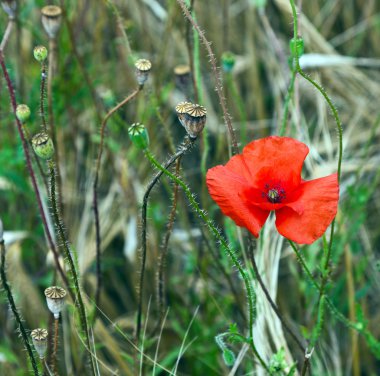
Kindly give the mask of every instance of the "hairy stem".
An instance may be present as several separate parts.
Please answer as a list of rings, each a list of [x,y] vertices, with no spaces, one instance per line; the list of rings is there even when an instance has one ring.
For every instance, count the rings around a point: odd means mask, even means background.
[[[270,371],[258,352],[254,343],[253,334],[253,326],[256,313],[255,308],[255,293],[250,282],[248,274],[244,269],[240,261],[233,250],[229,246],[227,240],[221,235],[219,231],[208,217],[204,210],[200,208],[193,194],[184,182],[169,171],[156,160],[150,152],[146,150],[145,154],[152,164],[160,170],[174,182],[176,182],[183,190],[192,208],[195,212],[208,228],[213,236],[220,242],[222,249],[226,251],[227,255],[229,256],[244,282],[247,294],[249,317],[249,343],[253,352],[259,361],[262,367],[268,372]]]
[[[214,54],[211,48],[211,43],[206,39],[204,31],[201,30],[199,26],[195,21],[192,16],[185,4],[183,0],[177,0],[185,16],[192,25],[197,32],[207,51],[210,61],[215,80],[215,87],[219,100],[222,110],[224,119],[230,139],[232,148],[232,154],[239,154],[239,149],[235,133],[232,124],[231,116],[228,114],[226,100],[223,94],[222,81],[219,69],[217,68],[216,59]]]
[[[41,72],[40,93],[40,114],[42,121],[42,127],[44,132],[47,133],[47,124],[45,114],[45,91],[47,75],[47,71],[46,62],[42,60],[41,65]]]
[[[51,362],[52,360],[51,368],[54,375],[56,372],[56,361],[58,345],[59,329],[59,319],[55,318],[54,321],[54,328],[53,347],[53,352]]]
[[[165,275],[164,275],[169,242],[173,228],[176,215],[177,204],[178,200],[178,189],[179,187],[177,183],[174,183],[172,203],[172,207],[170,213],[166,231],[161,249],[161,253],[159,257],[158,263],[157,282],[157,296],[159,315],[160,317],[159,322],[161,323],[165,315],[164,293],[165,287]],[[180,167],[181,161],[181,157],[179,157],[176,162],[176,168],[175,173],[179,178]]]
[[[7,299],[16,321],[21,334],[21,337],[23,341],[29,357],[33,369],[34,375],[38,376],[39,375],[38,371],[38,367],[30,344],[26,331],[23,325],[21,317],[16,307],[10,287],[8,283],[6,274],[5,269],[5,255],[6,251],[3,238],[0,241],[1,262],[0,267],[0,272],[2,284],[4,289],[6,293]]]
[[[142,86],[135,90],[127,97],[121,102],[110,110],[103,119],[101,124],[100,133],[100,140],[95,170],[95,178],[93,184],[93,206],[95,223],[96,241],[96,272],[97,278],[95,298],[95,306],[99,306],[102,283],[101,256],[101,239],[100,226],[98,204],[98,187],[100,168],[101,160],[104,147],[105,131],[107,123],[111,116],[116,112],[123,106],[131,100],[136,97],[142,88]],[[94,315],[94,320],[96,316],[96,309]]]
[[[99,108],[99,103],[97,99],[96,91],[92,82],[89,76],[85,67],[86,66],[83,57],[79,53],[76,44],[75,37],[72,25],[70,21],[66,12],[65,4],[65,0],[60,0],[60,5],[63,11],[63,16],[66,26],[73,54],[77,61],[83,77],[86,84],[90,92],[91,97],[93,102],[95,111],[98,119],[100,121],[102,117],[101,112]]]
[[[48,121],[52,140],[54,145],[55,151],[54,155],[57,172],[57,186],[58,200],[60,207],[61,213],[64,218],[63,208],[64,210],[63,204],[62,181],[62,177],[60,169],[60,146],[57,140],[57,135],[54,118],[53,103],[53,80],[56,73],[57,57],[57,43],[55,38],[49,38],[49,55],[48,64],[47,87],[48,116]]]
[[[340,182],[341,176],[341,169],[343,153],[343,130],[341,121],[339,117],[338,112],[325,90],[301,69],[299,62],[299,58],[297,48],[295,48],[295,57],[294,61],[296,70],[300,75],[317,89],[317,90],[323,97],[327,103],[332,113],[336,123],[338,138],[338,160],[337,167],[338,183]],[[321,299],[325,292],[325,291],[329,276],[331,252],[334,238],[335,217],[331,225],[330,239],[329,242],[328,251],[325,259],[319,301],[319,306],[321,303]],[[294,23],[294,40],[297,40],[298,36],[298,17],[294,0],[290,0]],[[321,320],[323,323],[323,318]]]
[[[142,306],[143,294],[143,290],[145,270],[147,247],[147,210],[148,200],[151,192],[154,187],[157,183],[164,172],[160,170],[154,177],[148,185],[144,195],[141,216],[142,229],[141,240],[141,258],[140,277],[138,287],[138,309],[136,321],[136,328],[135,333],[136,343],[139,343],[139,340],[141,328]],[[173,154],[165,164],[165,169],[170,167],[174,162],[190,149],[195,143],[196,139],[189,138],[186,136],[184,142],[180,144],[175,154]],[[144,151],[147,156],[151,153],[147,150]]]
[[[89,354],[93,374],[95,375],[96,373],[93,359],[91,355],[91,345],[86,313],[79,282],[78,275],[68,242],[60,215],[57,203],[56,192],[55,167],[53,159],[49,161],[50,179],[50,197],[53,217],[57,232],[58,237],[61,243],[70,271],[72,280],[74,284],[74,289],[76,297],[75,301],[75,305],[78,311],[82,330],[85,334],[86,344]]]
[[[53,253],[55,262],[57,269],[71,296],[75,300],[74,294],[71,288],[67,278],[59,262],[59,255],[49,229],[41,198],[35,174],[33,168],[27,141],[24,134],[21,122],[18,119],[16,115],[17,102],[16,101],[14,88],[4,61],[4,56],[0,50],[0,64],[6,81],[12,107],[14,114],[18,132],[20,137],[25,158],[28,172],[31,179],[37,202],[45,233],[50,248]]]

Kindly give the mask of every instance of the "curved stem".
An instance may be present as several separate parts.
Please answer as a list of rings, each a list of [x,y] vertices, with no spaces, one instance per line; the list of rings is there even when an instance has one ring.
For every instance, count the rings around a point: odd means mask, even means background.
[[[249,313],[249,343],[253,352],[264,369],[269,373],[268,367],[256,349],[253,338],[253,326],[256,313],[255,308],[255,294],[248,275],[238,258],[235,254],[233,250],[229,247],[228,243],[208,217],[205,211],[200,208],[194,196],[185,183],[169,171],[156,160],[150,152],[146,149],[145,154],[152,164],[152,165],[156,167],[182,188],[192,208],[200,218],[206,225],[210,231],[218,240],[224,250],[225,250],[235,266],[244,282],[247,294],[248,307]]]
[[[100,223],[99,219],[98,198],[98,185],[101,159],[104,147],[105,131],[107,123],[111,116],[123,106],[131,100],[136,97],[143,87],[139,86],[140,87],[135,90],[127,97],[121,102],[109,111],[103,119],[100,130],[100,141],[96,163],[95,172],[95,178],[93,184],[93,206],[95,222],[96,242],[96,272],[97,278],[95,298],[95,307],[99,306],[102,283],[101,256],[101,244]],[[93,319],[97,318],[96,317],[96,311],[95,309]]]
[[[165,315],[164,293],[165,287],[165,275],[164,275],[169,242],[172,232],[176,215],[177,204],[178,200],[178,189],[179,187],[177,183],[174,183],[172,202],[172,207],[169,216],[168,222],[166,228],[167,228],[162,245],[160,254],[158,262],[157,283],[157,295],[159,318],[159,323],[161,323]],[[179,177],[180,168],[181,162],[181,157],[179,157],[176,162],[176,167],[175,174]]]
[[[38,367],[27,335],[26,331],[23,325],[21,317],[16,307],[10,287],[8,283],[6,274],[5,269],[5,255],[6,251],[3,238],[2,240],[1,238],[0,243],[1,260],[0,267],[0,273],[2,284],[7,296],[8,301],[20,331],[21,335],[23,341],[33,368],[34,374],[37,376],[39,375],[38,371]]]
[[[90,352],[91,352],[91,345],[86,313],[79,282],[78,274],[75,265],[61,219],[57,203],[56,192],[55,167],[53,159],[49,161],[50,179],[50,198],[52,206],[52,212],[55,225],[57,230],[57,234],[62,245],[74,285],[74,290],[76,295],[75,304],[79,314],[82,331],[84,332],[86,340],[86,345],[88,349],[93,374],[96,374],[94,362]]]
[[[318,91],[323,97],[327,103],[332,113],[336,123],[337,130],[339,143],[338,148],[338,161],[337,168],[338,184],[341,179],[341,169],[343,153],[343,130],[341,122],[336,108],[329,97],[326,92],[321,86],[305,73],[303,71],[299,63],[299,58],[297,48],[295,48],[295,57],[294,61],[297,72],[306,80],[315,87]],[[335,221],[335,217],[331,225],[330,239],[327,253],[324,265],[319,301],[318,305],[320,305],[322,296],[324,295],[326,286],[328,281],[329,271],[329,266],[331,255],[334,237]],[[297,40],[298,34],[298,18],[295,5],[294,0],[289,0],[291,7],[293,16],[294,24],[294,40]]]
[[[152,190],[157,183],[164,172],[163,171],[159,171],[148,185],[144,195],[141,216],[142,227],[141,242],[141,259],[140,276],[138,288],[138,309],[136,321],[136,330],[135,337],[138,344],[139,340],[141,328],[142,306],[143,294],[143,289],[145,269],[146,258],[147,248],[147,208],[149,196]],[[165,169],[169,168],[172,164],[193,146],[196,139],[189,138],[186,136],[184,141],[179,147],[176,153],[170,157],[168,161],[165,164]],[[145,154],[149,153],[149,151],[145,149]]]

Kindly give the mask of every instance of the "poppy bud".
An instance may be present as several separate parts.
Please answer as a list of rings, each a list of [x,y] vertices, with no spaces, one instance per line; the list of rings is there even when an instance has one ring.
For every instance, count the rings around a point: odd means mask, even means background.
[[[44,359],[47,348],[48,340],[48,332],[46,329],[38,328],[39,329],[34,329],[31,333],[33,344],[36,350],[39,355],[40,359]]]
[[[48,55],[48,51],[47,51],[46,47],[42,46],[36,46],[34,49],[33,53],[36,60],[41,63],[46,59]]]
[[[15,17],[16,12],[17,4],[15,0],[2,0],[1,3],[3,9],[7,14],[9,18],[9,19],[13,20]]]
[[[138,148],[142,150],[145,150],[149,145],[149,137],[146,129],[144,125],[139,123],[133,123],[128,129],[128,131],[129,137],[134,145]]]
[[[31,139],[33,149],[37,156],[43,159],[48,160],[53,156],[54,152],[54,146],[52,141],[48,134],[44,132],[42,132],[37,134]]]
[[[304,53],[304,43],[303,38],[299,37],[297,39],[293,38],[290,40],[289,44],[291,55],[294,58],[296,58],[296,56],[301,57]]]
[[[41,10],[42,17],[41,18],[43,26],[45,30],[49,37],[50,38],[55,38],[61,26],[62,15],[62,11],[60,7],[52,5],[44,6]]]
[[[226,51],[228,52],[224,52],[221,57],[222,63],[222,67],[224,72],[229,73],[231,72],[235,64],[236,58],[235,60],[235,56],[232,52]]]
[[[21,104],[17,106],[16,111],[16,115],[18,119],[21,123],[25,123],[29,118],[31,113],[30,109],[27,105],[23,104]]]
[[[148,78],[152,65],[150,61],[146,59],[140,59],[135,62],[136,71],[136,76],[138,83],[140,86],[144,85]]]
[[[198,136],[202,131],[205,125],[206,121],[206,115],[207,113],[206,108],[198,104],[192,104],[184,115],[183,119],[182,124],[185,128],[189,136],[194,139],[198,137]]]
[[[49,309],[53,314],[56,320],[59,318],[59,315],[62,310],[64,306],[65,302],[66,291],[62,288],[58,286],[52,286],[47,288],[44,292],[46,297],[47,304]]]

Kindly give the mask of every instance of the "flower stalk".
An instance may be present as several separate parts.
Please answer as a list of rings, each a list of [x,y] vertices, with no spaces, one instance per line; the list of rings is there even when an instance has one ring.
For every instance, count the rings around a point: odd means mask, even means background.
[[[30,345],[28,337],[20,315],[17,309],[12,293],[10,286],[9,286],[5,270],[5,258],[6,250],[2,234],[0,234],[0,253],[1,251],[0,272],[1,282],[6,293],[7,299],[16,321],[21,334],[21,337],[28,354],[33,370],[35,376],[39,376],[37,363]],[[0,221],[0,227],[2,227],[1,220]]]
[[[100,301],[100,296],[102,285],[101,255],[101,244],[100,223],[99,219],[98,198],[98,188],[100,168],[101,160],[104,148],[105,132],[108,120],[110,119],[113,114],[126,104],[137,96],[144,86],[140,86],[136,89],[128,96],[121,102],[110,110],[103,119],[101,124],[100,133],[100,142],[98,150],[98,154],[96,162],[95,171],[95,176],[93,184],[93,206],[95,223],[96,243],[96,271],[97,279],[95,297],[95,305],[98,306]],[[96,313],[94,313],[94,320],[96,316]]]
[[[57,202],[56,191],[56,178],[55,165],[53,159],[48,160],[50,179],[50,198],[52,206],[52,213],[57,232],[57,234],[63,249],[69,268],[74,287],[75,295],[75,305],[78,311],[80,320],[81,328],[85,336],[85,341],[91,364],[93,374],[96,374],[94,362],[91,353],[91,343],[89,334],[89,330],[85,308],[79,283],[78,275],[71,252],[68,240],[65,233],[61,219]]]
[[[137,343],[139,342],[141,327],[142,308],[143,292],[145,270],[147,247],[147,209],[148,201],[151,191],[158,182],[160,178],[164,173],[161,169],[153,178],[150,183],[149,183],[144,195],[141,216],[142,229],[141,240],[141,261],[140,276],[138,288],[139,297],[138,300],[138,309],[136,321],[136,331],[135,336]],[[164,170],[171,166],[188,151],[192,148],[197,138],[185,137],[184,141],[179,146],[176,153],[169,158],[164,165]],[[151,154],[147,147],[144,152],[148,159]]]
[[[205,224],[211,233],[220,243],[223,249],[230,258],[238,271],[244,283],[247,295],[248,308],[249,314],[249,336],[248,340],[251,348],[261,365],[268,373],[269,371],[268,367],[258,352],[254,343],[253,336],[253,327],[256,313],[255,304],[255,293],[251,284],[248,274],[244,269],[240,261],[233,250],[229,246],[227,241],[220,233],[213,223],[209,218],[204,210],[201,209],[192,193],[188,187],[184,182],[161,165],[147,149],[145,154],[154,167],[158,168],[163,173],[182,188],[193,210]]]

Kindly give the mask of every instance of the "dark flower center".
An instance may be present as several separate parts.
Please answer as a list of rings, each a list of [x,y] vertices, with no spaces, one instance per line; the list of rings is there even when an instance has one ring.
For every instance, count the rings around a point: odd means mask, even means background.
[[[267,198],[268,201],[272,203],[281,203],[283,199],[285,199],[286,196],[285,191],[282,187],[278,185],[270,187],[269,184],[265,184],[265,189],[263,193],[262,192],[263,197]]]

